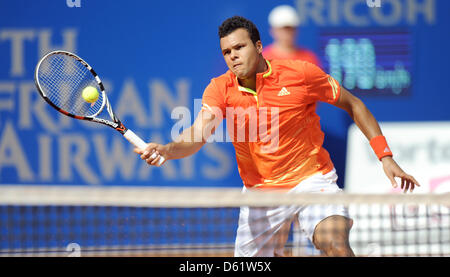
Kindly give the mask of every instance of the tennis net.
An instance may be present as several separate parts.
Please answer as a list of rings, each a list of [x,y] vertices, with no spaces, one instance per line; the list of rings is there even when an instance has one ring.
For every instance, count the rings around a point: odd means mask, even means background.
[[[345,205],[354,223],[350,233],[350,245],[357,256],[450,256],[450,194],[289,194],[277,192],[254,192],[242,194],[239,188],[199,188],[111,187],[57,186],[0,186],[0,256],[161,256],[165,257],[222,256],[233,256],[240,206],[261,207],[314,205],[318,209],[314,216],[320,216],[322,205]],[[317,256],[322,255],[301,232],[301,225],[290,228],[284,253],[288,256]]]

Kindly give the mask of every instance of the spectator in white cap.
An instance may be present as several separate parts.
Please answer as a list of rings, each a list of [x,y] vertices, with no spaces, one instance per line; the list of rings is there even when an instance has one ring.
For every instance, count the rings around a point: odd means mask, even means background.
[[[263,55],[267,60],[278,59],[292,59],[308,61],[320,67],[321,66],[319,58],[311,51],[305,48],[297,46],[297,42],[298,28],[301,23],[296,10],[292,7],[288,5],[281,5],[274,8],[270,13],[268,19],[271,27],[270,34],[274,40],[273,43],[264,48]]]

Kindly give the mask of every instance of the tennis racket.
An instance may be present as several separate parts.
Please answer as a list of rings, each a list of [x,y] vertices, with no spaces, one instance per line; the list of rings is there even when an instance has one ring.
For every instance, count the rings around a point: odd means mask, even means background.
[[[73,53],[58,50],[49,53],[43,57],[38,63],[35,70],[35,83],[38,91],[45,101],[58,111],[69,117],[104,124],[118,131],[131,143],[138,148],[144,150],[147,145],[142,139],[124,125],[114,113],[105,92],[104,86],[98,75],[88,63]],[[98,97],[93,103],[89,103],[82,97],[82,93],[85,88],[90,86],[96,88],[98,92]],[[164,162],[164,157],[160,156],[159,165]],[[157,157],[155,153],[151,157],[153,158]]]

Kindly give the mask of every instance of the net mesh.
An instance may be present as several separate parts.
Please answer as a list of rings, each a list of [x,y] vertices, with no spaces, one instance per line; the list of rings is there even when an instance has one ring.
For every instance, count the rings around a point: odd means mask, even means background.
[[[448,194],[418,194],[406,195],[388,194],[380,195],[348,194],[289,194],[269,192],[255,192],[243,194],[239,189],[169,188],[135,187],[70,187],[0,186],[0,256],[7,256],[213,256],[233,256],[239,217],[240,207],[316,206],[318,211],[311,216],[323,217],[321,207],[328,205],[345,205],[353,222],[349,242],[356,256],[450,256],[450,198]],[[294,220],[291,228],[286,229],[287,242],[283,253],[287,256],[318,256],[323,255],[302,232],[302,222]]]
[[[96,114],[101,110],[103,101],[103,95],[99,86],[93,74],[78,60],[68,55],[55,53],[48,56],[41,62],[37,71],[38,82],[42,91],[49,100],[58,107],[74,115],[81,116],[92,116]],[[89,86],[94,87],[100,92],[97,100],[93,103],[89,103],[84,100],[82,96],[82,90]]]

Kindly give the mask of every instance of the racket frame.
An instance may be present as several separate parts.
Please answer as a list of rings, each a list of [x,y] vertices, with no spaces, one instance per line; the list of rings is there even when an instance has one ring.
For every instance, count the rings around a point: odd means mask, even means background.
[[[91,66],[85,61],[74,53],[62,50],[56,50],[47,54],[40,59],[36,67],[34,76],[36,88],[45,101],[58,111],[68,116],[76,119],[97,122],[108,126],[118,131],[131,143],[140,149],[145,150],[147,144],[138,136],[133,132],[125,127],[119,119],[114,113],[105,92],[104,86],[100,78]],[[42,63],[45,59],[52,55],[56,55],[59,54],[66,55],[75,59],[88,69],[96,81],[102,93],[103,101],[99,111],[93,115],[89,116],[82,116],[73,114],[59,107],[50,100],[46,95],[39,82],[39,70]],[[110,116],[113,121],[97,117],[96,116],[102,112],[105,107]],[[162,155],[159,164],[160,164],[164,161],[164,157]]]
[[[49,53],[42,57],[39,61],[36,67],[35,72],[35,84],[39,93],[44,99],[48,103],[54,108],[58,111],[68,116],[81,120],[93,121],[99,123],[106,125],[115,129],[121,133],[124,134],[127,130],[118,118],[113,112],[106,94],[104,86],[99,76],[89,64],[81,58],[73,53],[66,51],[61,50],[57,50]],[[103,100],[100,108],[96,114],[89,116],[82,116],[73,114],[61,108],[56,105],[46,96],[45,92],[42,88],[39,81],[39,70],[41,65],[44,60],[50,56],[59,54],[66,55],[73,58],[79,62],[88,69],[93,76],[97,83],[101,91]],[[95,117],[102,112],[105,107],[106,107],[109,114],[113,121],[101,118]]]

